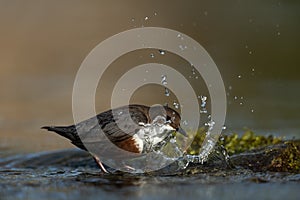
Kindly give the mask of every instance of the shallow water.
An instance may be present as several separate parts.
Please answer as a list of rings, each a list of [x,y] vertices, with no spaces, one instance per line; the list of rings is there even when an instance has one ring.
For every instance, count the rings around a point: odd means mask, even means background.
[[[300,178],[299,174],[280,173],[268,172],[254,172],[250,170],[242,169],[220,169],[212,171],[208,170],[204,173],[192,174],[164,175],[136,175],[123,173],[107,174],[101,174],[99,169],[88,154],[80,150],[70,149],[70,150],[13,156],[0,159],[0,193],[1,199],[39,199],[43,198],[50,199],[81,199],[108,198],[117,199],[121,198],[132,199],[171,199],[169,198],[190,199],[200,198],[211,199],[253,199],[254,194],[255,198],[264,199],[295,199],[299,198],[299,186]]]

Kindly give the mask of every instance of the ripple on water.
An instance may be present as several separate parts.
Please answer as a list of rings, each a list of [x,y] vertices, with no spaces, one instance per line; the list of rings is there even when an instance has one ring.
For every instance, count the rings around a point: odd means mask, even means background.
[[[254,172],[248,169],[239,168],[232,168],[220,165],[220,162],[210,163],[202,165],[192,164],[183,172],[173,173],[168,175],[169,171],[166,169],[158,173],[144,174],[131,174],[119,172],[112,174],[101,174],[99,169],[94,163],[93,159],[85,152],[77,150],[64,150],[66,151],[49,152],[37,154],[32,154],[20,156],[14,156],[10,158],[0,159],[0,193],[1,199],[33,199],[50,198],[63,199],[70,198],[74,199],[91,198],[119,198],[125,195],[129,198],[138,198],[150,199],[156,195],[160,197],[179,197],[192,198],[199,197],[211,199],[223,196],[226,200],[237,196],[242,197],[246,194],[255,191],[255,195],[263,198],[267,195],[261,191],[261,186],[257,183],[264,184],[265,189],[276,191],[273,194],[269,193],[272,197],[281,198],[285,195],[297,195],[300,178],[299,174],[280,173],[270,172]],[[227,193],[219,193],[220,189],[224,191],[226,188]],[[282,192],[278,194],[277,190]]]

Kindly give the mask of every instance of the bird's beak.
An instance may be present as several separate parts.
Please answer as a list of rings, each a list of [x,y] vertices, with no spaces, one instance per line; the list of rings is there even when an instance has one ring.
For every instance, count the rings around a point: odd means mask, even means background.
[[[184,136],[187,137],[188,136],[186,132],[180,127],[178,127],[176,131],[177,132],[178,132]]]

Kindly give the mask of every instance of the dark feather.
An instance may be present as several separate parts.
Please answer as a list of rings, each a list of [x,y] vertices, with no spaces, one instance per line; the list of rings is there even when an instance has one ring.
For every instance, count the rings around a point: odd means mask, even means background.
[[[101,136],[97,137],[97,135],[91,133],[99,132],[100,127],[108,138],[113,142],[120,142],[125,140],[129,138],[137,132],[140,128],[139,123],[149,123],[149,119],[146,114],[148,113],[149,107],[145,106],[137,105],[130,105],[121,107],[101,113],[97,115],[97,122],[95,122],[96,118],[94,117],[87,120],[81,122],[76,125],[66,126],[46,126],[41,128],[46,129],[55,132],[64,137],[70,140],[73,144],[82,149],[86,150],[81,138],[85,138],[85,143],[96,143],[101,142]],[[80,135],[81,139],[77,133],[76,126],[79,131],[79,133],[83,133],[85,135]],[[130,123],[131,118],[134,123]]]
[[[73,144],[78,147],[84,150],[87,150],[79,137],[76,131],[76,129],[74,125],[70,125],[72,126],[45,126],[41,128],[46,130],[55,132],[60,135],[70,140],[72,144]]]

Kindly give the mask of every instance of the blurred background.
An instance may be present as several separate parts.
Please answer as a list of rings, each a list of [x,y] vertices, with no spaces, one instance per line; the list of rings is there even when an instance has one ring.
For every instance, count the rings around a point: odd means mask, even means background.
[[[299,138],[300,134],[300,55],[300,2],[293,0],[244,1],[236,0],[221,1],[183,0],[147,1],[130,0],[96,1],[65,0],[61,1],[13,0],[0,0],[0,151],[10,153],[34,152],[72,147],[68,141],[54,134],[39,129],[45,125],[68,125],[73,123],[72,110],[72,88],[77,71],[87,54],[100,42],[113,35],[132,28],[152,26],[173,29],[188,35],[200,43],[208,52],[219,68],[227,91],[228,107],[225,132],[240,132],[246,127],[260,134],[269,134]],[[150,62],[162,62],[180,70],[190,80],[198,95],[209,95],[203,81],[192,74],[190,64],[170,53],[162,56],[155,50],[144,50],[130,53],[119,58],[112,64],[99,84],[96,99],[98,112],[104,111],[110,108],[110,93],[116,80],[127,70],[139,64]],[[162,87],[154,86],[144,86],[137,91],[131,99],[133,103],[151,104],[155,103],[174,102],[174,96],[166,97]]]

